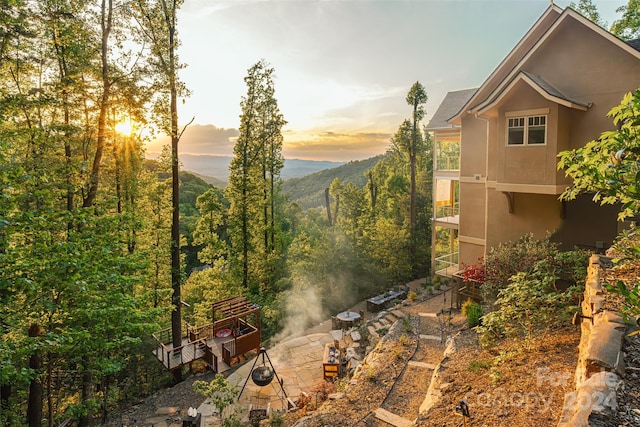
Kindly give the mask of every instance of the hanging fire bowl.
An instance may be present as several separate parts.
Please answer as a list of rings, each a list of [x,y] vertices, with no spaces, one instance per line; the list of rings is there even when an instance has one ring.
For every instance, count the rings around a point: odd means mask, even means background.
[[[253,369],[251,373],[251,377],[253,382],[257,385],[261,387],[265,386],[270,384],[274,377],[274,373],[272,369],[266,365],[262,365]]]

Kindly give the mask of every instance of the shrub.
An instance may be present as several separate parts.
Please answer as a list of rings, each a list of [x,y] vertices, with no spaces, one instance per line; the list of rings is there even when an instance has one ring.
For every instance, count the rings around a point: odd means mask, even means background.
[[[463,303],[463,304],[461,307],[461,314],[466,317],[470,306],[471,306],[476,302],[469,298]]]
[[[272,411],[271,414],[269,421],[269,425],[272,427],[283,427],[285,422],[284,415],[280,412],[276,411]]]
[[[407,299],[410,301],[414,301],[417,296],[417,293],[414,291],[412,290],[407,293]]]
[[[490,368],[492,363],[485,361],[471,360],[467,366],[467,370],[476,373],[480,372],[481,370],[485,370]]]
[[[556,245],[550,242],[548,237],[543,240],[536,240],[532,234],[528,234],[513,242],[502,243],[497,247],[492,248],[484,259],[485,281],[482,286],[482,295],[484,299],[490,302],[495,301],[501,290],[505,289],[509,284],[509,279],[514,275],[520,272],[528,273],[532,272],[537,262],[545,259],[550,260],[554,258],[558,251]]]
[[[618,266],[622,266],[632,263],[637,263],[640,258],[640,235],[638,235],[636,226],[631,226],[628,230],[624,230],[616,239],[609,253],[614,257],[613,262]],[[622,313],[626,321],[631,317],[637,316],[640,311],[640,287],[636,281],[627,281],[617,280],[615,284],[606,285],[607,291],[621,295],[623,299]]]
[[[214,407],[218,409],[219,414],[224,426],[230,426],[241,425],[236,423],[238,416],[234,413],[224,417],[225,408],[234,403],[240,392],[238,387],[229,383],[222,374],[216,374],[214,378],[211,382],[201,381],[196,381],[192,384],[193,390],[204,396]]]
[[[483,310],[480,304],[474,302],[469,306],[467,307],[466,314],[467,322],[470,327],[475,327],[480,325],[483,314]]]
[[[528,340],[532,339],[536,333],[555,326],[568,320],[577,307],[573,303],[577,295],[577,288],[573,287],[564,292],[558,292],[555,288],[555,280],[557,279],[548,263],[543,261],[536,265],[531,273],[521,272],[512,277],[507,287],[499,291],[496,302],[497,310],[484,315],[482,325],[478,327],[478,332],[489,337],[485,337],[482,342],[491,342],[492,338],[511,337],[523,337]]]

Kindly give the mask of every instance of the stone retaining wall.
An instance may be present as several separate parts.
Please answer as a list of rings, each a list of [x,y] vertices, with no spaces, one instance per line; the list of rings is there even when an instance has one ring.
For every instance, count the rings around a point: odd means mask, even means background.
[[[620,385],[624,371],[624,361],[621,349],[627,326],[619,314],[604,309],[604,302],[602,277],[603,273],[600,256],[594,255],[590,258],[581,312],[573,320],[581,326],[581,339],[579,347],[579,357],[575,375],[576,391],[566,395],[562,415],[557,427],[599,426],[596,420],[608,417],[616,411],[616,389]]]

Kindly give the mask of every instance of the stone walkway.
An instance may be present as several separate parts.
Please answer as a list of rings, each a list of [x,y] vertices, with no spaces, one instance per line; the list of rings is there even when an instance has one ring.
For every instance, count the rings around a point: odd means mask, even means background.
[[[323,366],[322,361],[325,344],[333,342],[335,337],[331,334],[331,320],[327,320],[316,326],[307,330],[305,335],[289,338],[266,350],[266,354],[275,368],[276,373],[282,382],[286,397],[295,403],[303,392],[308,392],[323,379]],[[254,358],[246,362],[227,378],[229,382],[241,388],[246,384],[238,403],[246,409],[250,407],[264,409],[280,410],[286,407],[287,401],[276,379],[266,386],[260,387],[254,384],[250,377],[251,369],[262,365],[262,355],[258,355],[258,361]],[[420,311],[439,310],[443,304],[443,296],[439,295],[413,306],[403,307],[403,311],[414,312],[419,307]],[[209,404],[203,403],[198,409],[203,418],[202,426],[212,425],[214,410]],[[361,302],[349,310],[354,311],[365,311],[365,322],[372,320],[380,313],[366,313],[366,302]],[[419,283],[414,283],[412,287],[419,287]],[[270,363],[265,356],[266,366]],[[401,317],[399,312],[395,317]]]

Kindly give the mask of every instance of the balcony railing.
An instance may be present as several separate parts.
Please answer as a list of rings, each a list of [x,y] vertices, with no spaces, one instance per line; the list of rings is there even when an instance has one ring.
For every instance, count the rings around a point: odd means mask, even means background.
[[[458,251],[453,253],[440,256],[435,258],[435,274],[446,277],[451,277],[459,270],[458,259]]]
[[[459,170],[460,162],[460,158],[458,154],[453,155],[446,153],[439,153],[436,160],[436,166],[437,170]]]
[[[435,219],[446,222],[457,222],[457,218],[459,214],[459,203],[455,203],[454,205],[450,205],[436,206]]]

